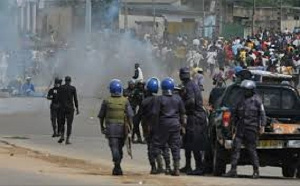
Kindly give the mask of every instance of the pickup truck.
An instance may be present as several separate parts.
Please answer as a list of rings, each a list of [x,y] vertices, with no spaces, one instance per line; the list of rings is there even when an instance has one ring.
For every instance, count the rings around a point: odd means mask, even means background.
[[[300,101],[298,91],[292,86],[280,84],[261,83],[257,83],[257,87],[256,92],[261,96],[266,112],[267,118],[267,123],[264,134],[260,135],[257,147],[260,160],[260,166],[268,166],[281,167],[283,176],[286,177],[294,177],[296,173],[298,178],[300,174]],[[230,164],[231,158],[231,153],[233,137],[233,125],[231,122],[231,111],[243,95],[243,93],[238,82],[227,87],[220,98],[215,105],[215,109],[210,113],[209,120],[209,138],[211,147],[208,153],[206,153],[206,158],[208,162],[208,166],[215,176],[221,176],[226,170],[226,164]],[[245,149],[243,147],[238,165],[249,165],[251,162]]]

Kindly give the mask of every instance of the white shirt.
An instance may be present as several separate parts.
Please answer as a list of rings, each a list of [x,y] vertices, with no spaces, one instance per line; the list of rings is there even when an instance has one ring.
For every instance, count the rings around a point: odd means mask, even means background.
[[[217,52],[211,51],[213,52],[207,52],[207,63],[210,64],[214,64],[212,65],[216,64],[216,60]]]

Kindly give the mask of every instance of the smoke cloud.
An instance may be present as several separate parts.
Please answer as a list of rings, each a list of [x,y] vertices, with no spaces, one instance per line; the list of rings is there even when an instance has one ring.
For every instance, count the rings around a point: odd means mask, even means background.
[[[123,83],[124,87],[134,74],[134,63],[140,63],[143,71],[145,79],[155,76],[161,78],[165,75],[161,62],[156,61],[152,52],[152,45],[144,41],[140,41],[128,33],[116,33],[109,29],[105,29],[101,31],[95,31],[91,34],[89,42],[86,38],[86,33],[81,30],[74,30],[67,40],[68,45],[67,49],[58,49],[51,58],[43,58],[39,64],[39,74],[33,76],[33,82],[38,86],[48,87],[53,81],[54,77],[58,76],[62,78],[68,75],[72,77],[72,82],[77,88],[80,95],[85,96],[100,97],[107,95],[108,89],[107,88],[111,79],[119,78]],[[33,54],[33,50],[20,50],[18,45],[19,39],[17,26],[15,22],[11,20],[13,12],[7,7],[6,11],[0,12],[0,50],[13,51],[10,56],[8,69],[9,79],[14,79],[18,75],[23,78],[25,69],[32,64]],[[109,22],[118,17],[119,7],[119,3],[112,3],[108,9],[105,18],[100,22]],[[43,50],[39,53],[45,53]]]

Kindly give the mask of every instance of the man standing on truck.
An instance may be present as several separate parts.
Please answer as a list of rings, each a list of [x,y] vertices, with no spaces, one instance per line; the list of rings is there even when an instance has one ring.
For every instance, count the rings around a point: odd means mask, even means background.
[[[231,160],[231,170],[227,173],[222,176],[227,177],[237,177],[237,166],[240,155],[241,147],[243,143],[246,147],[252,160],[253,168],[253,178],[259,178],[259,158],[257,154],[256,148],[256,144],[258,136],[258,131],[261,135],[264,131],[264,127],[266,124],[266,116],[263,104],[261,98],[255,92],[256,85],[254,81],[248,80],[244,80],[241,84],[241,88],[244,89],[244,97],[238,102],[233,111],[232,116],[232,120],[235,127],[235,132],[233,136],[233,148]]]

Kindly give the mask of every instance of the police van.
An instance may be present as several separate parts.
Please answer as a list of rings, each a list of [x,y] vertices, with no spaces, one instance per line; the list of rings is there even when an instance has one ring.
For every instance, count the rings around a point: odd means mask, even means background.
[[[266,111],[267,119],[267,124],[265,128],[265,133],[260,136],[257,143],[258,153],[260,160],[260,167],[268,166],[281,167],[283,176],[292,178],[296,175],[300,179],[300,100],[298,90],[289,84],[292,82],[292,76],[279,74],[270,73],[265,71],[253,70],[245,70],[240,77],[240,82],[244,79],[251,79],[256,81],[256,93],[261,96]],[[234,106],[244,95],[240,87],[240,83],[236,82],[226,88],[223,94],[215,104],[214,109],[210,114],[209,119],[209,129],[210,151],[207,153],[206,158],[214,175],[219,176],[226,172],[226,164],[230,164],[233,138],[233,125],[231,122],[231,113]],[[243,147],[238,165],[247,165],[251,164],[248,154]]]

